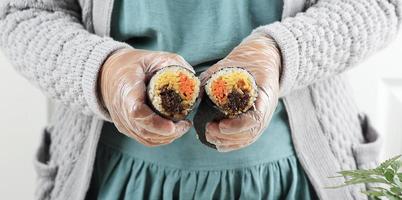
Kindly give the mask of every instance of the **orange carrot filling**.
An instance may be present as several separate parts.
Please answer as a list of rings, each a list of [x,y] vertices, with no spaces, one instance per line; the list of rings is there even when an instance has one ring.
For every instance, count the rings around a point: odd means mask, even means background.
[[[226,82],[221,78],[215,79],[211,86],[212,92],[214,96],[217,100],[220,104],[221,103],[225,102],[227,98],[228,90],[226,87]]]
[[[186,99],[187,100],[191,100],[192,98],[193,92],[194,94],[194,89],[195,85],[194,80],[191,79],[186,75],[180,72],[179,75],[179,88],[180,92]]]
[[[228,87],[228,82],[227,82],[221,77],[217,78],[219,79],[214,80],[214,81],[211,86],[212,93],[213,95],[219,103],[225,103],[227,100],[228,95],[233,89],[241,93],[250,91],[250,86],[242,79],[237,80],[235,83],[235,85],[229,86]]]

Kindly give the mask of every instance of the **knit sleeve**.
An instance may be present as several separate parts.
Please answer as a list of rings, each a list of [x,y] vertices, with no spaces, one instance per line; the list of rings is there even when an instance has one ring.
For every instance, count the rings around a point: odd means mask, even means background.
[[[294,17],[290,17],[278,22],[256,28],[254,31],[267,33],[276,40],[282,54],[282,62],[283,68],[280,80],[281,96],[284,96],[292,91],[309,85],[317,81],[342,72],[360,62],[369,55],[385,46],[397,33],[401,20],[401,0],[319,0],[316,4],[309,8],[304,12],[298,14]]]
[[[113,51],[127,47],[129,45],[115,41],[110,38],[98,36],[87,31],[80,20],[80,9],[75,0],[66,0],[62,1],[50,0],[2,0],[0,7],[0,46],[15,68],[20,73],[43,91],[49,97],[71,108],[89,115],[94,115],[106,119],[110,119],[108,114],[98,99],[97,86],[98,71],[105,60]]]

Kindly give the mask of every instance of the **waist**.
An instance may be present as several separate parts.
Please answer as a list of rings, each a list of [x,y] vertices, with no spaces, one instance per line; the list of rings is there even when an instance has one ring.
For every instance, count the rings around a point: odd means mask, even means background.
[[[109,122],[104,123],[100,140],[100,145],[106,145],[122,153],[141,160],[175,168],[196,169],[225,169],[246,167],[276,161],[294,155],[294,152],[287,121],[281,119],[278,112],[275,112],[270,124],[263,132],[258,140],[247,147],[234,151],[222,153],[204,145],[197,139],[195,130],[193,127],[185,134],[170,144],[154,147],[147,147],[125,135],[119,132],[113,124]]]

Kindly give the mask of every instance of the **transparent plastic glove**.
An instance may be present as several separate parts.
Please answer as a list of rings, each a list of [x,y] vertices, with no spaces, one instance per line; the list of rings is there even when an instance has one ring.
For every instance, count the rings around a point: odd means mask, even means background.
[[[156,146],[170,143],[185,134],[192,125],[190,121],[182,120],[175,123],[156,114],[146,103],[146,83],[151,77],[154,72],[163,67],[171,65],[180,65],[194,72],[193,68],[180,56],[172,53],[130,49],[124,49],[116,52],[109,57],[102,67],[99,81],[101,94],[104,104],[110,114],[112,120],[119,131],[147,146]]]
[[[279,87],[279,79],[281,67],[281,57],[275,41],[270,37],[261,33],[254,33],[242,41],[228,56],[209,68],[200,75],[202,86],[204,86],[209,77],[215,72],[224,67],[242,67],[249,71],[255,78],[258,89],[258,96],[253,107],[245,113],[241,114],[235,118],[231,119],[223,119],[217,122],[209,122],[206,126],[206,138],[208,142],[215,144],[218,151],[225,152],[242,148],[251,144],[256,141],[267,126],[278,103]]]

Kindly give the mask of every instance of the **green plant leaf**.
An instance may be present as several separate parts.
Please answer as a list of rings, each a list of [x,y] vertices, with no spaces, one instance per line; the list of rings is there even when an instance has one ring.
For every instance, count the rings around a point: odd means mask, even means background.
[[[384,197],[391,200],[402,200],[402,173],[400,170],[402,166],[401,155],[398,155],[383,162],[377,167],[373,169],[369,169],[345,170],[338,172],[339,176],[334,176],[329,178],[344,178],[344,184],[325,188],[337,188],[344,187],[349,185],[362,184],[374,183],[382,185],[380,187],[370,187],[368,191],[363,191],[361,192],[373,198],[378,199],[383,199]]]
[[[386,180],[383,178],[365,177],[367,178],[359,178],[347,180],[346,179],[345,184],[350,185],[362,183],[381,183],[388,184],[387,180]]]
[[[384,196],[383,193],[383,191],[374,191],[370,190],[368,191],[362,191],[362,193],[372,197],[379,197]]]
[[[398,172],[399,168],[400,169],[402,162],[399,160],[396,161],[391,164],[391,168],[396,172]]]
[[[399,175],[395,175],[397,176],[394,176],[394,182],[398,187],[402,188],[402,183],[401,179]]]
[[[402,197],[399,197],[395,195],[388,191],[384,191],[384,193],[383,193],[385,197],[389,199],[390,200],[401,200],[402,198]]]
[[[390,190],[391,192],[397,195],[402,195],[402,188],[398,187],[391,187]]]
[[[395,171],[393,169],[389,168],[390,169],[386,169],[384,175],[387,181],[392,182],[393,182],[394,177],[395,173]]]
[[[382,173],[380,173],[374,170],[365,170],[360,169],[356,170],[346,170],[338,172],[336,172],[342,176],[361,176],[378,175],[382,175]]]
[[[399,156],[396,156],[392,158],[387,160],[380,164],[379,168],[386,169],[390,166],[396,161],[399,160],[399,159],[402,155],[397,155]]]

